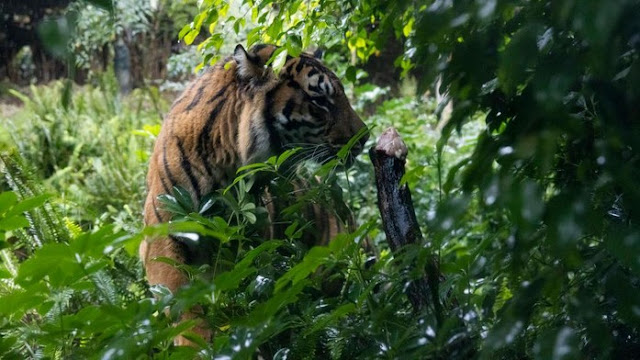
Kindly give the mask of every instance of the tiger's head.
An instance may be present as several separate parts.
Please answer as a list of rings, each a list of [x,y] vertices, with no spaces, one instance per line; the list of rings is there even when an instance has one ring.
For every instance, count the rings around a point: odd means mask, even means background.
[[[262,118],[269,135],[271,152],[278,153],[288,148],[301,148],[303,153],[307,153],[307,157],[318,162],[323,162],[331,158],[357,134],[360,136],[351,148],[347,158],[347,166],[361,152],[368,137],[366,126],[350,105],[341,82],[336,75],[314,56],[304,53],[297,57],[288,57],[280,73],[276,75],[269,66],[265,65],[277,47],[270,45],[256,45],[248,52],[239,44],[235,50],[233,57],[236,63],[236,73],[239,80],[255,88],[260,87],[265,88]]]

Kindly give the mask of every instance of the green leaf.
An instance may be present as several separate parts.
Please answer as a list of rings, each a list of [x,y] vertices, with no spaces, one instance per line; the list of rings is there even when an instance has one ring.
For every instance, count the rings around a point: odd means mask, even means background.
[[[183,39],[187,45],[191,45],[195,39],[199,34],[200,30],[198,29],[190,29],[188,33],[183,37]]]
[[[342,319],[347,315],[356,311],[356,306],[352,303],[348,303],[341,306],[336,309],[328,314],[323,314],[315,318],[312,326],[308,327],[305,331],[305,334],[308,335],[314,332],[322,330],[334,324],[338,321]]]
[[[173,191],[175,198],[182,207],[186,210],[194,210],[194,206],[192,198],[190,192],[183,188],[179,186],[174,186]]]
[[[191,31],[192,27],[191,28],[191,24],[188,24],[184,26],[183,27],[180,31],[178,37],[178,39],[183,39],[186,34]]]
[[[276,164],[276,169],[284,164],[286,160],[290,158],[293,155],[297,153],[302,149],[300,148],[293,148],[295,149],[290,149],[285,151],[280,155],[277,157]]]
[[[298,228],[299,224],[298,221],[294,221],[293,223],[288,226],[285,230],[285,236],[289,239],[297,239],[301,237],[302,235],[302,230],[304,229],[300,229]]]
[[[403,28],[402,30],[403,34],[405,37],[409,37],[413,29],[414,21],[415,23],[415,19],[416,18],[412,17],[410,19]]]
[[[443,191],[447,194],[451,192],[455,186],[456,176],[461,168],[462,168],[471,162],[471,158],[469,157],[463,159],[456,164],[451,167],[447,173],[446,180],[442,187],[443,187]]]
[[[261,28],[257,27],[253,29],[247,34],[247,47],[250,47],[260,40],[260,34]]]
[[[20,316],[27,310],[36,308],[44,303],[48,298],[48,291],[41,286],[37,286],[35,287],[31,287],[26,291],[21,289],[17,289],[2,295],[0,303],[0,314],[7,316],[16,315]]]
[[[199,214],[203,214],[207,212],[208,210],[212,208],[215,203],[215,199],[211,196],[209,195],[200,200],[200,207],[198,211]]]
[[[49,194],[44,194],[22,200],[4,215],[8,217],[19,214],[28,211],[32,210],[41,206],[49,200],[53,196]],[[0,198],[0,204],[4,201]],[[0,213],[2,210],[0,208]]]
[[[357,70],[355,66],[349,66],[346,71],[346,73],[345,75],[347,80],[351,82],[355,82],[356,80],[356,76]]]
[[[271,59],[267,62],[267,66],[270,63],[275,73],[279,73],[279,72],[282,68],[286,62],[288,52],[286,47],[280,47],[273,53]]]
[[[257,271],[257,269],[253,267],[237,267],[231,271],[223,273],[217,276],[214,281],[217,290],[222,291],[227,291],[235,289],[239,286],[241,282]]]
[[[325,163],[319,168],[314,172],[314,175],[321,176],[326,176],[332,172],[340,163],[337,159],[331,159]]]
[[[356,142],[357,142],[367,134],[369,133],[369,129],[367,127],[363,127],[353,136],[351,138],[337,153],[337,157],[341,159],[345,159],[351,149],[352,149]]]
[[[302,40],[299,35],[290,35],[287,39],[286,48],[287,46],[287,51],[288,55],[294,57],[298,57],[302,52],[303,51],[302,46]]]
[[[498,71],[498,76],[500,87],[507,95],[514,95],[518,87],[525,84],[536,61],[537,49],[536,39],[540,32],[540,28],[536,25],[530,24],[517,32],[513,37],[500,57],[500,65]]]
[[[16,194],[15,193],[11,191],[6,191],[8,192],[4,192],[0,193],[0,214],[1,214],[9,209],[13,206],[18,202],[18,198]]]
[[[281,310],[287,305],[295,302],[298,300],[298,296],[307,284],[307,281],[300,281],[286,289],[277,293],[270,298],[267,302],[257,305],[247,317],[243,321],[245,324],[254,326],[262,324],[271,319]]]
[[[10,231],[27,227],[29,226],[29,222],[24,216],[20,215],[16,215],[14,216],[0,219],[0,231]]]
[[[80,259],[70,248],[68,244],[46,244],[22,264],[19,269],[18,274],[15,281],[22,286],[29,286],[42,281],[47,277],[52,287],[56,288],[70,285],[84,277],[84,268],[81,264]]]
[[[282,290],[284,286],[290,283],[294,286],[298,283],[305,279],[321,265],[325,263],[332,252],[326,247],[315,246],[305,256],[301,263],[299,263],[277,280],[275,287],[275,291],[278,292]]]
[[[239,174],[244,172],[248,170],[270,168],[270,167],[268,164],[264,163],[252,163],[254,164],[250,164],[240,167],[236,172],[236,174]]]
[[[243,212],[243,215],[247,220],[250,224],[255,224],[257,220],[257,219],[256,215],[250,212]]]

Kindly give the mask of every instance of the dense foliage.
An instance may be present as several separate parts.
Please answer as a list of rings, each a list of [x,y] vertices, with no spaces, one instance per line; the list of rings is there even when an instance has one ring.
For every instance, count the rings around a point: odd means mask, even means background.
[[[635,358],[640,354],[640,229],[638,228],[640,161],[636,140],[640,135],[640,1],[243,1],[233,11],[227,2],[204,0],[193,22],[179,32],[187,44],[210,32],[197,48],[203,53],[203,66],[218,58],[229,32],[246,37],[246,45],[261,41],[284,45],[274,56],[273,66],[280,66],[287,55],[321,43],[327,50],[326,61],[343,79],[358,111],[366,114],[374,139],[388,124],[397,127],[409,147],[407,179],[426,241],[391,256],[381,231],[371,170],[366,154],[350,170],[336,171],[341,159],[321,167],[305,166],[298,176],[321,175],[307,195],[296,198],[279,221],[287,225],[284,238],[263,240],[264,211],[252,191],[252,175],[271,176],[289,194],[288,182],[278,180],[285,157],[295,157],[291,152],[240,171],[238,181],[227,190],[212,194],[198,209],[178,188],[173,196],[163,196],[163,203],[176,214],[173,225],[140,229],[140,203],[144,194],[145,163],[167,104],[153,87],[119,98],[112,74],[74,93],[69,107],[61,106],[57,97],[62,86],[33,87],[26,96],[14,91],[25,106],[0,126],[1,168],[6,177],[0,186],[13,191],[0,194],[0,352],[14,358],[189,358],[199,351],[203,357],[244,359],[259,354],[266,358],[536,358],[536,359]],[[162,287],[147,289],[136,258],[136,248],[144,236],[174,232],[216,249],[211,267],[183,267],[194,279],[193,285],[174,295]],[[452,117],[438,120],[443,106],[430,97],[418,96],[410,80],[403,83],[405,96],[390,97],[386,90],[369,84],[360,64],[384,51],[386,41],[402,41],[405,50],[395,63],[417,79],[418,95],[436,83],[453,103]],[[302,228],[313,225],[298,216],[303,203],[318,203],[339,212],[343,200],[361,225],[353,232],[340,235],[327,246],[310,247],[299,240]],[[201,349],[173,348],[171,338],[194,323],[171,326],[181,310],[200,303],[208,309],[207,321],[216,329],[213,345],[200,342]],[[429,308],[414,314],[405,294],[408,281],[425,275],[426,261],[437,255],[441,273],[440,297],[443,309]]]

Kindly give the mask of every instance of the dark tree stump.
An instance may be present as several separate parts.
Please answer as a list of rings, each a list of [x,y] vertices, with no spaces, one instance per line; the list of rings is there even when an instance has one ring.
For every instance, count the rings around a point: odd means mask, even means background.
[[[406,245],[422,242],[422,234],[417,221],[411,197],[410,189],[406,184],[401,186],[400,181],[405,173],[405,161],[408,150],[400,136],[394,128],[388,128],[380,137],[376,146],[369,151],[370,158],[374,166],[378,193],[378,206],[380,211],[387,240],[393,253],[397,253]],[[407,294],[415,312],[429,305],[429,296],[439,322],[441,318],[441,309],[438,296],[439,271],[435,257],[431,256],[427,266],[427,276],[412,282],[408,288]]]

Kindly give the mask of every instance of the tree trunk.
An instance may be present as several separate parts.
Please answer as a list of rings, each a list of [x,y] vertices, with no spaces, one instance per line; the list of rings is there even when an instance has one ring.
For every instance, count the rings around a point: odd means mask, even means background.
[[[120,35],[114,45],[114,71],[119,84],[121,94],[128,94],[132,90],[133,86],[131,70],[131,59],[129,49]]]
[[[378,193],[378,205],[383,221],[383,225],[389,245],[393,253],[397,254],[405,245],[422,242],[422,234],[417,221],[409,188],[406,184],[400,186],[400,181],[405,173],[405,161],[408,149],[394,128],[388,128],[380,137],[376,146],[370,150],[369,154],[375,170],[376,182]],[[429,295],[435,311],[436,318],[441,321],[441,308],[438,294],[439,272],[436,258],[431,255],[427,267],[427,276],[413,281],[408,288],[407,294],[414,310],[418,311],[429,305]]]

